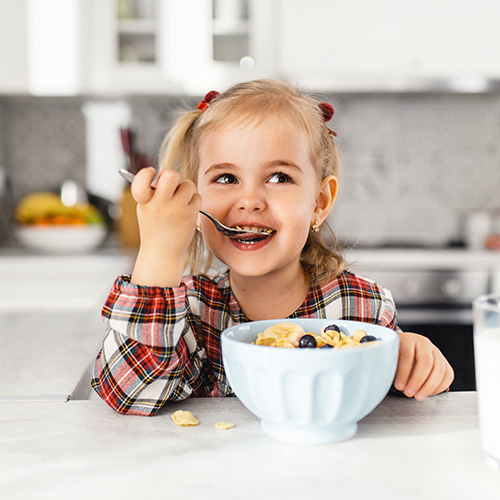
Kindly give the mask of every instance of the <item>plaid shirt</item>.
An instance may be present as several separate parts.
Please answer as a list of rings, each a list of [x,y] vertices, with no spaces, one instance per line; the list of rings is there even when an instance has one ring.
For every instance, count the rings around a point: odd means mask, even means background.
[[[117,279],[103,308],[103,318],[108,327],[104,341],[95,363],[92,381],[93,388],[112,408],[121,413],[140,415],[153,415],[169,400],[182,400],[192,396],[217,397],[233,395],[223,368],[220,341],[220,333],[228,327],[249,321],[242,312],[230,288],[228,273],[214,280],[201,276],[185,276],[180,286],[175,288],[148,287],[131,284],[124,276]],[[288,318],[321,318],[342,319],[375,323],[397,330],[395,306],[390,293],[371,281],[345,271],[339,277],[324,285],[311,287],[303,304]]]

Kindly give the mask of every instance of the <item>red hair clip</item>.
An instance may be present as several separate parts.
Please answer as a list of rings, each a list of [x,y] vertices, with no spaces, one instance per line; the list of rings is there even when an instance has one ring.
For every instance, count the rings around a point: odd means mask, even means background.
[[[203,100],[199,102],[197,106],[196,106],[201,112],[200,114],[204,112],[210,102],[220,94],[218,91],[216,91],[212,90],[206,94]]]
[[[331,120],[334,114],[334,109],[330,104],[325,102],[322,102],[318,104],[318,106],[322,114],[324,122],[326,123]],[[336,137],[337,136],[336,132],[335,132],[327,127],[329,131],[329,133]]]

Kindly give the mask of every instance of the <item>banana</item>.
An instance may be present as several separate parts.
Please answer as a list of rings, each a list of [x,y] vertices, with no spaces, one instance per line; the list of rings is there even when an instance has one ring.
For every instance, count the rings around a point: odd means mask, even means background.
[[[49,192],[37,192],[25,196],[18,204],[15,211],[15,220],[20,224],[101,224],[105,222],[102,215],[93,205],[87,204],[79,204],[69,207],[65,206],[62,202],[59,195]]]

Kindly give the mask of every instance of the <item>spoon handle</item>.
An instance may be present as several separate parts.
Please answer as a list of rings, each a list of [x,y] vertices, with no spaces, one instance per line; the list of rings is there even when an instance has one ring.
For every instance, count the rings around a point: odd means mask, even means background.
[[[124,169],[120,169],[118,172],[122,177],[130,183],[132,183],[135,177],[135,175],[128,171]],[[153,186],[152,189],[155,189]]]

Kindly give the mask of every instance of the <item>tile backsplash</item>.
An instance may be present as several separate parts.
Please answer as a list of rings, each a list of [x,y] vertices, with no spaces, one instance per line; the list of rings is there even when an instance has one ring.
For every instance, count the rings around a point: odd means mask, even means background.
[[[59,98],[5,97],[0,100],[0,150],[4,152],[0,160],[8,171],[15,201],[28,192],[43,189],[49,189],[68,178],[72,178],[78,181],[85,181],[85,152],[84,119],[80,110],[82,100],[78,98]]]
[[[321,96],[335,107],[335,115],[329,126],[337,132],[342,158],[339,196],[329,222],[342,240],[373,244],[387,241],[432,244],[441,244],[460,237],[463,218],[468,211],[475,209],[500,210],[500,94],[368,94],[340,95],[334,93]],[[6,169],[10,179],[14,202],[31,191],[56,188],[68,177],[84,183],[87,179],[88,154],[87,127],[84,104],[90,100],[83,97],[6,97],[0,97],[0,165]],[[130,110],[130,126],[136,133],[136,146],[138,150],[155,158],[164,135],[175,118],[178,110],[195,106],[199,98],[160,96],[136,96],[123,99]],[[119,151],[116,162],[126,161]],[[116,176],[116,183],[123,182]]]
[[[366,242],[386,240],[438,244],[461,237],[462,221],[467,212],[474,209],[499,210],[500,203],[500,94],[461,95],[443,94],[423,94],[419,95],[377,95],[333,98],[337,109],[332,125],[338,134],[343,157],[343,165],[338,203],[332,216],[339,235],[352,240],[359,238]]]

